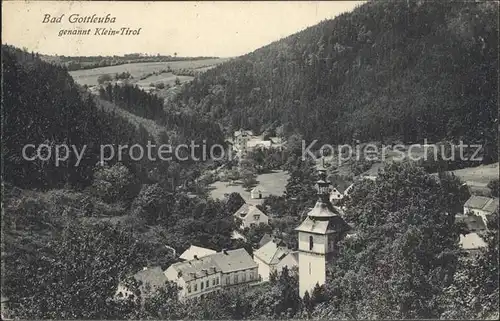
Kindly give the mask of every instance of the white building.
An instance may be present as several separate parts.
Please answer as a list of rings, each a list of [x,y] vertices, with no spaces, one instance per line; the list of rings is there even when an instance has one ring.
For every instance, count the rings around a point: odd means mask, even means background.
[[[252,189],[250,193],[250,197],[253,199],[261,199],[265,197],[265,193],[263,189],[259,187],[256,187]]]
[[[164,272],[167,279],[174,282],[180,287],[179,294],[179,298],[190,298],[199,297],[215,291],[219,291],[225,288],[247,284],[258,281],[257,265],[252,259],[250,255],[243,249],[237,249],[235,250],[228,250],[187,261],[173,264]]]
[[[325,181],[326,176],[324,171],[320,171],[320,179],[317,184],[319,198],[313,209],[310,210],[305,219],[295,230],[298,231],[299,269],[299,293],[302,298],[306,291],[311,292],[317,284],[321,285],[325,284],[327,277],[327,263],[333,260],[337,251],[337,242],[342,239],[350,228],[341,216],[339,211],[333,207],[329,199],[329,183]]]
[[[262,223],[267,225],[269,220],[267,215],[266,215],[259,209],[255,205],[244,203],[234,214],[234,216],[242,220],[241,229],[258,225]]]
[[[499,205],[499,198],[494,198],[472,195],[467,201],[464,205],[464,215],[471,213],[482,218],[485,226],[487,227],[488,217],[498,209]]]
[[[189,248],[180,255],[180,259],[185,260],[192,260],[196,258],[196,257],[201,258],[208,255],[216,253],[216,251],[211,249],[191,245]]]
[[[283,258],[284,259],[291,251],[278,239],[273,239],[268,242],[258,249],[253,253],[253,258],[258,266],[258,272],[263,281],[268,281],[271,273],[278,272],[277,266]]]

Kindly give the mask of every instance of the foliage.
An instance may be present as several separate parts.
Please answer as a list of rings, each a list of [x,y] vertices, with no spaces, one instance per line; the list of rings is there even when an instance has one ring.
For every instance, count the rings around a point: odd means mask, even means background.
[[[499,197],[499,179],[493,179],[495,180],[491,180],[488,184],[487,187],[490,188],[491,192],[491,196],[494,197]]]

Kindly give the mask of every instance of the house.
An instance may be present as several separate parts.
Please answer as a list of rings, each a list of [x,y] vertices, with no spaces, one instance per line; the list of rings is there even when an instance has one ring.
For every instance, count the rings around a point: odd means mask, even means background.
[[[157,290],[161,288],[165,287],[167,281],[168,281],[164,274],[162,269],[158,266],[149,268],[147,266],[140,271],[133,275],[133,279],[139,283],[138,287],[141,293],[141,298],[144,299],[153,294]],[[124,281],[119,283],[119,284],[115,294],[115,297],[119,299],[123,298],[127,298],[131,295],[133,295],[133,291],[128,284]]]
[[[329,196],[330,202],[334,203],[344,198],[344,193],[338,189],[334,187],[333,187],[330,192],[330,198]]]
[[[180,259],[185,260],[192,260],[196,257],[200,258],[208,255],[216,253],[216,251],[211,249],[191,245],[189,248],[180,255]]]
[[[346,196],[347,196],[350,191],[352,188],[353,184],[348,182],[341,179],[333,179],[333,184],[330,188],[330,193],[329,200],[334,204],[341,200]]]
[[[247,150],[247,144],[250,139],[253,136],[253,132],[249,130],[245,130],[241,129],[234,133],[233,143],[233,147],[236,152],[237,150],[238,156],[243,156],[246,154]]]
[[[480,237],[478,233],[474,232],[472,232],[465,235],[460,235],[460,239],[459,243],[461,247],[462,248],[467,251],[473,253],[478,251],[483,248],[487,248],[487,243]]]
[[[285,246],[281,240],[276,238],[268,242],[258,249],[253,252],[254,260],[258,266],[258,272],[263,281],[269,280],[270,274],[275,272],[279,272],[277,267],[278,263],[288,255],[291,251]]]
[[[251,199],[260,199],[264,198],[264,193],[263,189],[259,187],[256,187],[251,190],[250,195]]]
[[[297,251],[291,251],[281,260],[280,260],[276,266],[276,269],[279,275],[285,266],[289,271],[290,271],[297,267],[297,269],[299,264],[298,260],[298,256],[299,252]]]
[[[246,146],[248,150],[254,150],[259,149],[263,150],[264,149],[268,149],[272,148],[272,141],[268,140],[264,140],[260,137],[252,137],[247,141],[247,145]]]
[[[268,224],[268,216],[266,215],[259,209],[254,205],[245,203],[235,212],[234,216],[242,220],[241,229],[245,228],[255,226],[262,223]]]
[[[237,249],[235,250],[227,250],[191,260],[173,264],[164,272],[167,279],[176,283],[179,287],[179,297],[184,299],[188,298],[201,297],[209,293],[221,290],[225,288],[247,284],[258,281],[258,269],[257,265],[252,259],[245,249]]]
[[[495,212],[499,206],[499,198],[491,198],[489,197],[472,195],[467,201],[464,205],[464,215],[468,213],[472,213],[482,218],[485,226],[487,226],[488,216]]]

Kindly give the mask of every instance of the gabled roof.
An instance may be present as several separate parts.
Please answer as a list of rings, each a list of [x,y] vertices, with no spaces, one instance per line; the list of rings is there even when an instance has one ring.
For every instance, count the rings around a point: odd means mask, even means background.
[[[475,250],[487,247],[487,243],[476,233],[473,233],[475,232],[464,235],[460,235],[460,240],[459,242],[461,247],[465,250]]]
[[[258,267],[252,258],[245,249],[241,248],[239,249],[223,251],[210,256],[215,262],[219,266],[223,273],[225,273],[247,269]]]
[[[498,198],[494,198],[472,195],[467,201],[464,205],[464,207],[467,207],[473,209],[482,210],[486,212],[492,213],[498,208],[499,204],[499,200]]]
[[[254,255],[268,265],[272,265],[276,264],[286,256],[290,251],[289,249],[284,246],[282,246],[280,240],[273,239],[275,240],[268,242],[263,246],[254,252]]]
[[[285,265],[286,265],[290,268],[294,266],[298,266],[298,251],[294,251],[290,252],[279,262],[277,266],[278,270],[280,270]],[[292,263],[292,266],[287,265],[290,263]]]
[[[216,251],[211,249],[191,245],[188,249],[181,254],[180,259],[187,260],[191,260],[195,258],[196,255],[199,258],[212,254],[216,253]]]
[[[352,185],[351,183],[342,179],[336,178],[331,181],[332,185],[330,185],[338,191],[338,192],[343,193]]]
[[[208,255],[204,257],[183,262],[176,263],[170,266],[174,268],[185,281],[189,281],[193,279],[215,274],[220,272],[225,273],[258,267],[257,265],[252,259],[252,258],[245,249],[241,248],[242,249],[228,250]]]
[[[259,209],[254,205],[246,203],[245,202],[234,214],[234,216],[236,216],[241,219],[243,219],[247,217],[249,215],[259,214],[260,215],[267,216]]]

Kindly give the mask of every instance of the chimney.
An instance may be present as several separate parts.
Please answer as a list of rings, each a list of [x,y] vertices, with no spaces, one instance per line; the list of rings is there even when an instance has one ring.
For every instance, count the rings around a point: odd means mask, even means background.
[[[196,255],[194,255],[194,259],[197,260],[198,260],[198,256]]]

